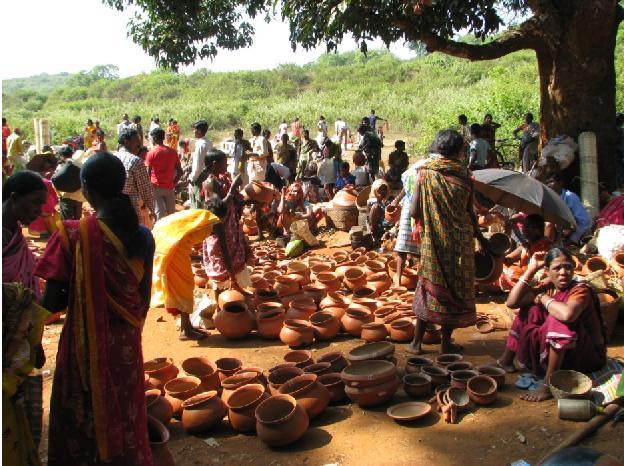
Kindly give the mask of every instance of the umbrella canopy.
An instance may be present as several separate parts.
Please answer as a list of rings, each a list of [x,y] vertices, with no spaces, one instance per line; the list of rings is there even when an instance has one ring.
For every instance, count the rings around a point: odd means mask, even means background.
[[[473,172],[475,190],[497,204],[528,214],[541,214],[545,220],[566,227],[576,228],[576,223],[572,213],[566,204],[556,192],[536,179],[522,173],[503,169],[484,169]]]

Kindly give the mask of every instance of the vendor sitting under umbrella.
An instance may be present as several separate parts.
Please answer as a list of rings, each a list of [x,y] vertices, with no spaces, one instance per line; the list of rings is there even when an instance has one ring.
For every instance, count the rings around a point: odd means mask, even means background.
[[[284,234],[289,234],[291,224],[297,220],[307,220],[311,232],[316,233],[317,225],[324,214],[321,208],[313,208],[311,204],[306,200],[303,187],[300,182],[296,182],[288,187],[283,189],[280,202],[277,210],[278,214],[278,227],[282,230]]]
[[[534,254],[525,272],[511,291],[506,302],[508,308],[521,309],[515,318],[507,340],[507,347],[497,363],[510,372],[514,371],[513,359],[516,355],[521,367],[529,369],[536,377],[544,377],[543,383],[521,398],[528,401],[542,401],[552,397],[549,388],[550,377],[556,371],[562,369],[574,370],[586,373],[601,369],[606,362],[606,344],[600,305],[596,294],[589,285],[574,280],[575,263],[569,251],[562,248],[552,248],[547,254],[541,253]],[[537,273],[544,266],[546,274],[545,280],[533,287],[532,282]]]

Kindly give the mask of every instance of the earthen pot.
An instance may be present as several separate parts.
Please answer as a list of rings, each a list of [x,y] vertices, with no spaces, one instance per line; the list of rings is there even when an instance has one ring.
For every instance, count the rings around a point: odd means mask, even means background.
[[[147,411],[148,415],[152,416],[161,422],[166,426],[168,425],[173,415],[173,408],[171,404],[161,393],[159,389],[152,389],[145,392]]]
[[[393,321],[390,325],[390,336],[392,340],[399,342],[408,342],[412,340],[414,336],[414,326],[411,320],[406,319],[402,319],[404,318]]]
[[[496,381],[498,390],[502,389],[505,384],[506,375],[506,371],[500,367],[488,365],[480,365],[475,368],[479,375],[486,375],[490,377]]]
[[[406,374],[416,373],[420,373],[422,368],[424,367],[433,365],[433,361],[428,358],[420,356],[414,356],[407,359],[405,369]]]
[[[470,379],[467,384],[467,388],[468,394],[471,400],[480,405],[490,405],[497,399],[498,395],[497,384],[494,379],[486,375],[479,375]]]
[[[442,354],[436,357],[434,361],[436,365],[441,367],[445,367],[454,362],[459,362],[463,360],[463,356],[460,354],[448,353],[446,354]]]
[[[171,380],[164,385],[165,396],[173,408],[173,416],[178,417],[182,411],[182,402],[191,397],[201,392],[201,381],[199,378],[192,376],[186,376]]]
[[[255,410],[259,404],[271,396],[262,384],[249,384],[238,388],[230,395],[226,403],[228,410],[228,416],[231,427],[239,432],[254,432],[256,427]]]
[[[334,317],[340,321],[346,312],[346,308],[338,307],[327,307],[322,309],[322,311],[330,312]]]
[[[255,317],[249,310],[247,305],[242,302],[232,302],[225,304],[223,309],[217,312],[214,318],[214,322],[217,329],[223,336],[229,339],[239,339],[248,336],[255,327]]]
[[[233,358],[221,358],[217,360],[216,359],[215,363],[218,369],[219,377],[221,381],[239,371],[242,367],[242,363],[239,359]]]
[[[341,190],[337,192],[332,201],[333,206],[338,207],[352,207],[356,205],[357,196],[357,192],[353,186],[347,186]]]
[[[322,413],[328,406],[330,399],[330,393],[323,385],[318,382],[318,377],[314,374],[308,374],[301,375],[289,380],[281,386],[279,390],[280,394],[287,394],[293,396],[297,401],[297,403],[302,405],[311,419]]]
[[[225,290],[220,293],[218,299],[218,306],[220,310],[223,310],[225,305],[229,303],[239,302],[242,303],[246,303],[246,299],[244,294],[236,290]]]
[[[260,274],[252,274],[251,277],[252,287],[254,290],[254,302],[256,302],[256,294],[258,290],[262,290],[271,289],[271,285],[268,280],[267,280]]]
[[[472,368],[472,363],[471,363],[467,361],[460,361],[458,362],[454,362],[447,365],[446,366],[447,371],[452,374],[454,372],[462,370],[471,370]]]
[[[334,272],[339,278],[344,280],[345,274],[350,270],[354,268],[361,268],[355,262],[355,261],[350,260],[342,263],[335,268]]]
[[[289,278],[296,282],[299,286],[300,289],[304,286],[310,283],[310,277],[307,275],[298,274],[294,273],[289,273],[285,275],[284,276],[284,277]]]
[[[255,291],[255,295],[254,299],[256,306],[256,310],[260,304],[267,302],[281,302],[279,294],[276,290],[271,288],[272,289],[259,289]]]
[[[317,281],[323,285],[330,292],[339,290],[341,286],[341,281],[337,274],[333,272],[320,272],[316,277]]]
[[[451,387],[446,390],[442,396],[444,403],[448,405],[452,402],[456,405],[458,411],[464,411],[468,406],[470,401],[469,396],[465,390],[455,387]]]
[[[340,320],[336,318],[332,312],[326,310],[324,311],[320,311],[315,313],[310,316],[310,321],[312,325],[315,339],[318,340],[327,340],[336,336],[340,330]]]
[[[369,342],[374,342],[384,340],[388,336],[388,332],[384,324],[380,323],[370,322],[362,325],[361,332],[361,337],[364,341]]]
[[[318,306],[323,298],[327,295],[327,288],[323,285],[319,283],[313,283],[307,285],[303,287],[304,296],[313,300],[316,304]]]
[[[322,384],[330,393],[330,403],[336,403],[342,401],[346,397],[345,390],[345,385],[339,373],[333,372],[323,374],[318,377],[318,382]]]
[[[376,299],[365,297],[354,297],[351,303],[347,309],[361,309],[370,311],[372,313],[379,307],[379,303]]]
[[[475,252],[475,279],[476,283],[485,284],[494,283],[501,275],[504,266],[502,257],[494,255],[486,251],[482,251],[480,252]]]
[[[371,288],[375,289],[378,296],[386,291],[390,288],[392,284],[392,280],[389,275],[385,272],[381,272],[379,273],[375,273],[369,276],[367,282],[367,286]]]
[[[331,264],[327,263],[316,263],[310,267],[311,276],[315,278],[316,280],[316,275],[319,273],[325,272],[332,271],[332,267]]]
[[[609,268],[609,264],[602,257],[598,256],[588,258],[583,266],[582,270],[584,274],[589,274],[600,270],[607,271]]]
[[[149,377],[148,382],[151,387],[157,389],[161,390],[161,393],[164,393],[164,385],[169,381],[177,377],[179,370],[174,364],[173,360],[170,358],[161,357],[163,358],[157,358],[144,362],[144,371]]]
[[[362,336],[361,335],[362,326],[366,323],[371,323],[374,319],[373,315],[368,310],[356,309],[349,309],[341,319],[341,323],[344,330],[354,336],[358,337]]]
[[[386,205],[384,217],[388,222],[393,224],[397,222],[399,220],[401,213],[401,207],[399,206],[388,205],[387,207]]]
[[[327,296],[322,299],[319,306],[321,310],[331,307],[337,307],[346,309],[350,306],[351,300],[343,295],[335,292],[328,292]]]
[[[309,321],[298,320],[292,319],[294,320],[286,319],[280,333],[280,340],[285,344],[291,347],[297,347],[309,345],[313,342],[314,336],[312,326]]]
[[[278,309],[268,310],[268,311],[256,314],[256,319],[258,332],[262,338],[269,339],[278,339],[285,319],[285,314],[283,310]]]
[[[407,374],[403,377],[404,387],[403,387],[406,394],[415,397],[421,397],[430,395],[432,391],[432,383],[431,378],[429,375],[422,373],[410,373],[412,374]]]
[[[280,367],[270,371],[268,375],[269,390],[272,395],[275,395],[279,393],[279,388],[285,383],[289,380],[293,378],[303,374],[303,369],[294,366],[292,367]]]
[[[348,257],[348,253],[344,251],[339,251],[341,250],[334,252],[332,256],[333,260],[337,262],[337,263],[344,262]]]
[[[258,305],[256,309],[256,314],[258,315],[266,313],[271,313],[275,311],[278,311],[285,314],[285,309],[282,303],[278,301],[272,302],[266,301],[268,302],[263,302]]]
[[[290,261],[287,266],[287,272],[306,276],[309,278],[311,273],[310,267],[305,262],[301,261]]]
[[[311,373],[316,375],[320,377],[321,375],[333,372],[331,371],[331,363],[327,362],[321,362],[313,364],[307,366],[303,369],[305,373]]]
[[[439,344],[441,341],[441,326],[434,324],[429,324],[426,328],[422,341],[425,344]]]
[[[299,292],[300,288],[299,284],[292,278],[281,275],[275,278],[275,288],[281,298],[288,296],[296,294]]]
[[[405,268],[402,273],[401,278],[400,285],[408,289],[408,290],[412,290],[416,287],[418,275],[417,277],[417,271],[411,268]]]
[[[271,202],[275,198],[277,197],[277,192],[274,188],[273,185],[267,182],[252,181],[244,187],[244,191],[248,198],[257,202],[264,204]]]
[[[394,358],[395,346],[393,343],[386,341],[379,341],[381,342],[368,343],[358,346],[349,351],[346,357],[351,363],[359,361],[376,360],[381,360],[390,361]]]
[[[353,300],[365,298],[370,299],[377,298],[378,294],[375,288],[367,285],[357,288],[353,293]]]
[[[349,364],[347,360],[341,352],[337,351],[333,351],[325,354],[321,356],[317,359],[317,362],[329,362],[331,365],[332,372],[340,373]]]
[[[175,462],[167,444],[170,438],[170,433],[166,426],[161,422],[148,414],[147,417],[147,426],[148,436],[150,444],[150,448],[154,466],[175,466]]]
[[[379,385],[370,386],[361,388],[345,386],[345,392],[347,396],[361,407],[368,407],[377,406],[385,403],[393,397],[401,383],[399,377],[395,375],[392,379]]]
[[[367,277],[364,269],[360,267],[353,267],[348,269],[344,273],[344,283],[346,287],[352,291],[356,290],[364,286],[367,282]]]
[[[255,220],[251,219],[244,219],[243,222],[242,228],[244,233],[249,236],[254,236],[258,235],[259,230]]]
[[[183,412],[182,415],[182,423],[186,432],[191,433],[196,433],[203,432],[212,428],[218,424],[223,419],[227,413],[227,407],[216,391],[204,392],[189,398],[182,403]]]
[[[345,368],[341,373],[341,377],[347,386],[356,387],[369,387],[379,385],[387,382],[397,376],[397,368],[392,362],[385,360],[366,360],[354,362]]]
[[[296,367],[303,369],[304,368],[314,363],[311,351],[305,350],[291,350],[284,355],[284,361],[288,363],[294,363]]]
[[[290,306],[286,314],[286,319],[309,320],[312,314],[316,312],[317,308],[316,304],[313,299],[309,298],[299,298],[291,301]]]
[[[378,308],[373,312],[375,320],[375,322],[384,324],[384,318],[395,312],[395,306],[391,305],[388,306],[386,305],[383,306]]]
[[[226,402],[231,394],[237,389],[245,385],[253,384],[261,382],[259,379],[262,373],[258,374],[255,370],[251,372],[238,372],[231,376],[223,380],[221,383],[223,390],[221,396],[222,400]]]
[[[435,388],[440,385],[447,384],[449,383],[449,373],[445,368],[437,366],[426,366],[421,368],[421,373],[428,375],[431,379],[432,384]]]
[[[383,261],[375,260],[367,260],[365,263],[365,269],[367,277],[369,277],[377,273],[385,273],[387,272],[385,263]]]
[[[458,370],[450,373],[451,383],[451,387],[456,387],[466,391],[467,382],[473,377],[478,376],[478,372],[471,370]]]
[[[203,391],[219,390],[221,385],[220,382],[219,373],[216,364],[205,357],[193,357],[187,359],[182,362],[182,368],[187,375],[194,376],[201,380],[201,387]]]
[[[309,426],[309,418],[304,407],[299,404],[296,399],[289,395],[284,395],[280,394],[269,398],[261,402],[257,407],[255,412],[256,424],[256,430],[260,439],[266,444],[272,447],[278,447],[291,444],[303,437]]]

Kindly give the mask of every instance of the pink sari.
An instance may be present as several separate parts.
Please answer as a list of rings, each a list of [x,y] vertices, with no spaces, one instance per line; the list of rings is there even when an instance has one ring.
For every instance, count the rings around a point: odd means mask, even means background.
[[[32,274],[36,264],[36,260],[29,248],[27,242],[22,233],[21,227],[19,224],[10,241],[2,250],[2,270],[4,283],[19,283],[32,290],[35,293],[37,300],[40,296],[39,279]]]

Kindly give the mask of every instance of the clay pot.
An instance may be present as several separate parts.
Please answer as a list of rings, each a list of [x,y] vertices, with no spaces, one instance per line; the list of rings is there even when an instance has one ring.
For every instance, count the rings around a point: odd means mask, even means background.
[[[244,191],[247,196],[252,200],[256,201],[256,202],[265,204],[271,202],[278,195],[272,184],[265,182],[252,181],[252,182],[245,186]]]
[[[316,277],[318,282],[325,286],[328,292],[334,291],[338,291],[341,286],[341,281],[337,274],[333,272],[321,272]]]
[[[254,432],[256,427],[255,410],[259,404],[270,397],[270,395],[263,385],[257,384],[249,384],[236,389],[229,397],[226,403],[228,410],[228,416],[230,424],[235,431],[242,432]]]
[[[385,213],[384,218],[390,223],[395,223],[399,220],[401,213],[401,207],[399,206],[388,205],[385,209]]]
[[[476,371],[468,370],[458,370],[450,373],[451,381],[451,387],[456,387],[466,391],[466,386],[468,381],[473,377],[478,376],[478,374]]]
[[[305,262],[299,261],[290,261],[287,266],[287,272],[301,275],[305,276],[309,278],[311,271],[309,267]]]
[[[293,378],[303,374],[303,369],[293,366],[289,367],[285,366],[284,367],[280,367],[270,371],[268,376],[269,390],[272,395],[275,395],[279,393],[279,388],[285,383],[289,380]]]
[[[327,288],[325,286],[318,283],[313,283],[303,287],[304,296],[313,300],[317,306],[318,306],[322,299],[326,296],[327,292]]]
[[[293,273],[289,273],[289,274],[284,275],[284,277],[289,278],[296,282],[298,285],[300,289],[304,286],[310,283],[310,277],[306,275],[297,274]]]
[[[239,302],[242,303],[246,303],[246,299],[244,295],[240,292],[235,290],[225,290],[220,293],[218,299],[218,306],[220,310],[223,310],[225,305],[229,303]]]
[[[354,262],[356,261],[348,261],[341,263],[334,271],[334,272],[340,279],[344,279],[345,274],[350,270],[354,268],[361,268]]]
[[[482,284],[494,283],[500,276],[502,272],[504,264],[503,263],[503,258],[499,256],[495,256],[490,253],[485,251],[475,252],[475,282]]]
[[[323,412],[328,406],[330,398],[330,393],[323,385],[318,382],[318,377],[313,374],[303,374],[292,379],[283,384],[279,390],[280,394],[287,394],[293,396],[297,401],[297,403],[302,405],[306,411],[310,419],[312,419]]]
[[[305,373],[310,373],[314,374],[318,376],[332,372],[331,367],[331,363],[325,362],[321,362],[319,363],[311,364],[303,369]]]
[[[269,339],[278,339],[285,319],[285,314],[281,305],[278,306],[282,309],[277,308],[256,314],[256,319],[258,332],[262,338]],[[264,304],[270,304],[269,302]]]
[[[267,289],[271,289],[271,284],[260,274],[252,274],[251,277],[252,287],[254,290],[254,304],[256,304],[256,302],[255,293],[259,290]]]
[[[341,190],[337,192],[332,201],[333,207],[354,207],[356,204],[357,196],[357,192],[353,186],[347,186]]]
[[[153,388],[161,390],[161,393],[164,393],[164,385],[169,381],[177,377],[179,370],[174,364],[172,358],[161,358],[157,358],[144,362],[144,371],[148,376],[148,384]]]
[[[375,273],[369,276],[368,279],[367,286],[376,290],[377,295],[380,295],[389,289],[392,284],[392,281],[389,275],[385,272],[381,272],[379,273]]]
[[[377,273],[385,273],[387,272],[385,263],[383,261],[373,260],[367,260],[365,263],[365,269],[367,277],[369,277]]]
[[[318,340],[326,340],[334,337],[340,332],[340,320],[335,317],[332,312],[326,311],[320,311],[315,313],[310,316],[310,321],[312,325],[315,339]]]
[[[277,291],[271,288],[272,289],[256,289],[255,294],[254,301],[257,309],[260,304],[268,302],[281,302],[279,295]]]
[[[280,340],[285,344],[292,347],[298,347],[308,345],[312,343],[314,339],[313,329],[311,323],[307,321],[291,319],[286,319],[280,333]]]
[[[352,301],[348,298],[338,293],[332,292],[328,292],[327,296],[322,299],[319,306],[321,310],[331,307],[332,308],[336,307],[346,309],[347,309]]]
[[[422,373],[410,373],[412,374],[407,374],[403,377],[404,389],[405,393],[411,396],[416,397],[421,397],[429,395],[432,391],[432,384],[431,377],[426,374]]]
[[[323,311],[330,312],[334,317],[340,321],[346,312],[346,308],[336,307],[328,307],[321,310]]]
[[[357,361],[380,360],[386,360],[390,361],[394,358],[395,346],[393,343],[386,341],[381,341],[379,342],[369,343],[353,348],[347,355],[347,359],[352,363]]]
[[[194,274],[194,285],[200,288],[205,288],[208,282],[208,280],[207,276],[198,274]]]
[[[224,418],[227,413],[227,407],[216,391],[204,392],[189,398],[182,403],[183,412],[182,415],[182,423],[186,432],[191,433],[196,433],[203,432],[214,427]]]
[[[347,386],[356,387],[369,387],[379,385],[387,382],[397,376],[397,368],[392,362],[384,360],[367,360],[355,362],[345,368],[341,373],[342,379]]]
[[[341,323],[344,330],[354,336],[358,337],[362,336],[361,335],[362,326],[366,323],[370,323],[374,320],[373,316],[368,310],[354,309],[349,309],[341,319]]]
[[[170,438],[170,433],[164,424],[150,415],[147,415],[147,428],[150,445],[150,448],[154,466],[175,466],[175,462],[167,444]]]
[[[223,390],[221,396],[222,400],[226,403],[230,395],[237,389],[245,385],[260,383],[259,377],[263,375],[255,371],[249,372],[238,372],[231,376],[223,380],[221,383]]]
[[[332,372],[340,373],[349,363],[348,362],[341,352],[335,351],[337,352],[330,352],[323,355],[318,358],[316,362],[329,362],[331,365]]]
[[[453,372],[472,369],[472,363],[471,363],[467,361],[461,361],[459,362],[455,362],[451,363],[446,366],[447,371],[452,374]]]
[[[441,367],[445,367],[450,364],[455,362],[459,362],[463,360],[463,356],[461,354],[457,354],[447,353],[449,354],[444,354],[440,355],[435,358],[435,364]]]
[[[194,376],[200,379],[202,391],[219,390],[221,386],[218,369],[215,363],[204,357],[194,357],[186,359],[182,363],[182,368],[187,375]]]
[[[431,379],[432,385],[436,387],[443,384],[447,384],[449,381],[449,374],[447,370],[441,367],[435,366],[426,366],[421,368],[421,373],[428,375]]]
[[[416,373],[420,373],[422,368],[424,367],[433,365],[433,361],[428,358],[420,356],[415,356],[409,358],[406,362],[405,370],[406,374]]]
[[[379,307],[379,302],[375,299],[364,297],[354,297],[348,309],[356,309],[367,310],[372,313]]]
[[[249,236],[257,236],[259,232],[258,226],[257,225],[255,221],[251,219],[245,219],[243,222],[242,229],[245,234]]]
[[[467,384],[467,388],[468,394],[471,400],[480,405],[490,405],[498,398],[497,383],[493,378],[486,375],[479,375],[470,379]]]
[[[218,369],[219,377],[221,381],[233,375],[237,372],[242,368],[242,363],[239,359],[233,358],[221,358],[217,360],[216,359],[215,363]]]
[[[490,251],[494,254],[498,256],[504,256],[507,251],[511,248],[512,244],[511,238],[504,233],[498,232],[497,233],[493,233],[487,237]]]
[[[362,325],[361,332],[361,337],[364,341],[369,342],[374,342],[384,340],[388,336],[388,332],[384,324],[370,322]]]
[[[286,319],[290,319],[309,320],[312,314],[316,312],[317,308],[315,302],[310,298],[299,298],[291,301],[290,306],[286,314]]]
[[[393,397],[400,385],[400,379],[395,375],[392,379],[379,385],[365,387],[361,388],[351,387],[347,385],[345,388],[345,392],[347,396],[361,407],[370,407],[380,405],[387,402]]]
[[[150,378],[148,374],[144,373],[144,390],[147,391],[153,389],[157,388],[153,386],[150,381]]]
[[[601,270],[606,271],[610,268],[608,264],[601,256],[596,256],[588,258],[583,266],[582,270],[584,274],[592,273]]]
[[[152,389],[145,392],[147,411],[148,414],[158,420],[165,425],[168,425],[173,415],[173,408],[171,404],[161,393],[159,389]]]
[[[418,278],[416,270],[409,268],[404,268],[403,272],[401,276],[400,285],[408,289],[409,290],[413,290],[416,286]]]
[[[423,336],[422,342],[425,344],[439,344],[441,341],[441,326],[434,324],[430,324],[426,326],[426,330]]]
[[[299,292],[300,288],[299,284],[294,280],[290,277],[282,276],[278,276],[275,280],[275,288],[278,293],[280,297],[284,298],[283,297],[296,294]]]
[[[490,377],[496,381],[497,386],[498,390],[502,389],[505,384],[506,375],[506,371],[500,367],[488,365],[481,365],[476,367],[476,370],[479,375],[486,375]]]
[[[470,401],[469,397],[465,390],[455,387],[450,387],[443,393],[442,397],[443,403],[449,405],[452,401],[456,406],[458,411],[462,411],[466,409]]]
[[[390,336],[392,340],[399,342],[407,342],[412,340],[414,336],[414,326],[411,320],[405,319],[399,319],[394,321],[390,325]]]
[[[323,374],[318,377],[318,382],[322,384],[330,393],[330,403],[336,403],[343,400],[346,396],[345,391],[345,385],[341,378],[340,374],[335,372],[332,372]]]
[[[344,283],[347,288],[353,291],[364,286],[367,282],[367,277],[365,272],[363,268],[357,267],[353,267],[346,270],[344,274]]]
[[[249,310],[246,304],[241,302],[232,302],[225,304],[223,309],[217,312],[214,318],[214,322],[217,329],[224,337],[231,339],[239,339],[248,336],[255,327],[255,317]]]
[[[370,299],[374,298],[378,296],[378,294],[375,288],[367,285],[366,285],[356,289],[353,293],[353,300],[367,298],[365,299]]]
[[[171,380],[165,384],[164,388],[167,400],[171,405],[173,409],[173,416],[179,416],[182,411],[182,402],[201,392],[201,381],[199,378],[192,376],[185,376]]]
[[[288,363],[294,363],[296,367],[303,369],[304,368],[314,363],[311,351],[305,350],[291,350],[284,355],[284,360]]]
[[[256,430],[260,439],[266,444],[272,447],[278,447],[287,445],[293,443],[301,438],[305,433],[309,425],[309,418],[304,407],[299,404],[291,395],[279,395],[273,396],[259,404],[255,411],[256,425]]]

